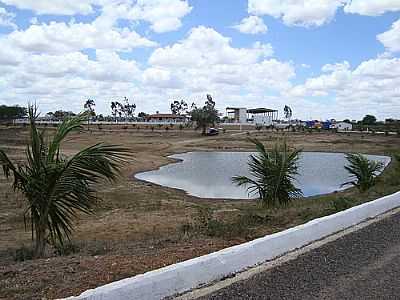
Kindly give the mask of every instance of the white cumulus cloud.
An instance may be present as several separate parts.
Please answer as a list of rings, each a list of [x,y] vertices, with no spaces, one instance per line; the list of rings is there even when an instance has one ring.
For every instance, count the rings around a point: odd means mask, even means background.
[[[362,15],[372,16],[376,16],[381,15],[387,12],[393,12],[400,11],[400,0],[353,0],[348,2],[344,8],[345,13],[354,13]]]
[[[93,12],[92,4],[97,4],[98,1],[94,0],[64,1],[66,0],[1,0],[1,2],[7,5],[11,5],[16,7],[20,9],[26,9],[31,10],[39,14],[67,15],[82,14],[88,14]]]
[[[60,15],[78,15],[76,14],[89,15],[100,11],[100,16],[99,20],[113,24],[120,19],[135,21],[144,21],[149,23],[152,30],[158,33],[172,31],[180,28],[182,24],[181,19],[191,12],[192,8],[189,4],[187,0],[137,0],[133,1],[121,0],[81,0],[77,1],[51,0],[0,0],[3,3],[14,6],[20,9],[29,9],[37,14]]]
[[[383,33],[378,35],[377,38],[385,47],[389,52],[400,52],[400,19],[395,22],[392,25],[391,29]]]
[[[25,30],[15,31],[8,35],[8,41],[14,45],[26,51],[40,53],[63,53],[77,51],[89,48],[96,49],[123,50],[127,51],[137,47],[152,47],[157,44],[126,28],[103,28],[95,24],[81,23],[69,23],[71,24],[51,22],[47,24],[32,25]]]
[[[192,9],[189,5],[187,1],[175,0],[138,0],[136,5],[132,9],[129,13],[132,19],[141,19],[151,23],[151,27],[154,31],[159,33],[163,32],[172,31],[180,28],[182,24],[181,19],[185,16],[190,13]]]
[[[250,16],[246,18],[245,18],[238,24],[232,27],[243,33],[250,34],[259,34],[266,33],[268,29],[263,20],[263,19],[257,16]]]
[[[5,8],[1,7],[0,8],[0,26],[5,27],[9,27],[15,29],[17,28],[17,26],[14,22],[15,14],[13,13],[8,12]]]
[[[260,15],[268,15],[277,18],[281,18],[286,25],[291,26],[302,26],[307,27],[316,26],[320,26],[330,22],[334,17],[338,8],[343,5],[344,0],[248,0],[248,13],[262,16]]]
[[[273,55],[272,45],[268,44],[255,43],[252,48],[235,48],[231,46],[231,39],[223,36],[212,28],[208,28],[203,26],[199,26],[191,30],[188,36],[185,40],[163,48],[159,48],[154,51],[149,60],[151,64],[167,66],[182,66],[186,67],[193,66],[209,66],[219,64],[249,64],[257,62],[261,58]]]
[[[248,0],[248,13],[260,16],[267,15],[280,19],[288,26],[317,27],[331,22],[338,10],[343,8],[345,13],[357,14],[369,16],[378,16],[388,12],[395,12],[400,11],[400,0]]]
[[[158,87],[165,81],[170,81],[173,77],[173,83],[181,85],[180,91],[182,95],[188,95],[196,97],[210,93],[221,99],[218,106],[234,105],[241,92],[245,95],[237,101],[246,101],[252,94],[253,100],[263,98],[265,92],[280,91],[291,87],[290,81],[295,75],[294,66],[288,62],[283,62],[270,57],[273,53],[272,47],[268,44],[257,42],[251,47],[245,48],[237,48],[232,46],[231,39],[208,27],[200,26],[192,29],[184,40],[165,47],[156,49],[149,58],[150,69],[146,70],[145,75],[146,83]],[[246,105],[251,106],[251,102]]]
[[[400,109],[400,78],[398,75],[400,71],[400,58],[378,58],[380,57],[362,62],[353,70],[348,62],[325,65],[322,69],[322,75],[307,79],[305,83],[300,85],[295,86],[286,93],[286,97],[291,97],[303,99],[311,99],[308,97],[325,97],[325,104],[321,101],[319,111],[326,107],[325,115],[329,115],[332,117],[339,117],[352,116],[355,118],[360,118],[365,114],[370,113],[375,115],[382,119],[389,117],[400,117],[399,113]]]

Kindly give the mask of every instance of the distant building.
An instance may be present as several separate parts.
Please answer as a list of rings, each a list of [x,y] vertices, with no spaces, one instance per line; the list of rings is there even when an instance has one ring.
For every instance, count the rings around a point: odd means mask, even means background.
[[[147,120],[148,122],[157,123],[162,123],[171,124],[180,123],[184,123],[187,121],[187,117],[183,115],[169,114],[164,114],[156,113],[158,114],[154,114],[147,116]]]
[[[227,107],[226,109],[227,115],[227,119],[228,123],[235,123],[240,124],[251,123],[255,125],[270,126],[274,124],[274,121],[278,120],[278,110],[263,108],[249,109],[241,107]]]
[[[351,123],[343,122],[337,122],[337,123],[332,125],[332,128],[334,128],[338,130],[339,132],[348,131],[352,131],[353,129],[353,125]]]
[[[227,107],[226,110],[227,114],[228,122],[233,123],[247,123],[247,108],[243,108]]]
[[[248,109],[247,112],[250,115],[253,122],[256,125],[270,126],[274,124],[273,122],[274,120],[278,120],[278,110],[271,109],[265,108],[258,108],[254,109]]]

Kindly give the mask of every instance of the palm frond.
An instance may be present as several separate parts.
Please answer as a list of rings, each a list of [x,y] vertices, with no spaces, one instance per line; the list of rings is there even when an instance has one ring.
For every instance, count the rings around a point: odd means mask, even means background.
[[[54,235],[62,245],[64,236],[68,238],[72,230],[72,219],[76,217],[78,212],[90,214],[94,205],[98,202],[98,198],[90,186],[97,183],[104,178],[112,181],[115,180],[119,173],[119,167],[130,155],[130,151],[126,148],[114,145],[97,144],[83,150],[76,154],[66,162],[64,168],[58,172],[51,185],[49,197],[50,201],[49,216],[49,226],[51,235]]]
[[[293,199],[303,196],[301,190],[295,187],[293,183],[298,172],[298,161],[301,150],[290,150],[285,141],[283,143],[277,142],[271,151],[267,151],[264,145],[258,139],[249,139],[256,147],[256,154],[250,156],[248,162],[250,177],[242,176],[234,176],[231,181],[239,186],[246,185],[250,195],[258,192],[260,200],[270,206],[274,206],[278,204],[286,205]]]
[[[65,119],[58,127],[55,135],[50,143],[49,147],[48,156],[48,161],[53,161],[55,156],[59,151],[60,145],[67,135],[73,131],[78,129],[82,129],[83,127],[83,123],[85,122],[86,118],[86,114],[83,113],[75,117]]]
[[[26,164],[15,166],[7,156],[4,151],[0,150],[0,164],[7,179],[13,173],[14,181],[14,189],[19,190],[25,197],[27,201],[27,208],[24,214],[24,221],[30,220],[32,233],[32,237],[35,242],[35,250],[36,256],[43,256],[47,239],[53,242],[58,240],[62,246],[64,238],[69,239],[72,232],[75,218],[81,213],[91,214],[95,205],[99,200],[93,186],[104,179],[112,181],[116,179],[120,172],[120,166],[130,155],[128,149],[114,145],[97,144],[82,150],[68,159],[60,154],[60,145],[70,132],[81,127],[85,119],[84,115],[65,120],[58,128],[52,140],[47,144],[45,140],[43,131],[39,131],[35,124],[38,115],[36,107],[30,105],[28,111],[30,123],[30,141],[26,151]]]
[[[371,188],[375,184],[378,173],[383,169],[384,165],[382,162],[370,160],[365,156],[361,154],[355,154],[349,153],[345,155],[348,163],[344,168],[349,172],[351,180],[342,184],[342,186],[351,185],[355,186],[361,191],[365,191]]]

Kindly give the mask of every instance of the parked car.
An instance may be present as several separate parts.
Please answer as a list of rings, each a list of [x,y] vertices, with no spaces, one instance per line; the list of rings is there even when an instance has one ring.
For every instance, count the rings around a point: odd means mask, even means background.
[[[209,128],[207,134],[207,136],[214,136],[219,134],[219,130],[215,128]]]

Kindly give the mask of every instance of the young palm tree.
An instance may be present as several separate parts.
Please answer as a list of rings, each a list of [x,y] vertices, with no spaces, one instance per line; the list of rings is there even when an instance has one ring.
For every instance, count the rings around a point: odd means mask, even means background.
[[[93,212],[93,208],[98,201],[93,185],[104,179],[114,181],[119,173],[119,166],[129,154],[127,149],[113,145],[97,144],[84,149],[69,158],[61,154],[61,143],[71,131],[81,129],[86,117],[85,115],[67,119],[59,126],[53,137],[46,143],[43,131],[39,131],[36,126],[37,108],[30,106],[28,110],[30,123],[30,138],[26,153],[26,163],[15,165],[1,149],[0,152],[0,163],[7,178],[13,176],[13,188],[24,195],[27,201],[27,209],[24,216],[25,220],[30,219],[35,257],[43,257],[45,253],[46,243],[58,241],[62,246],[65,239],[69,239],[73,228],[73,222],[80,212],[89,214]]]
[[[352,185],[358,188],[362,192],[367,190],[374,186],[376,182],[376,175],[385,165],[381,162],[369,160],[368,158],[361,154],[347,154],[346,158],[349,164],[344,168],[350,173],[350,177],[356,179],[345,183],[341,186]]]
[[[231,179],[239,186],[248,186],[248,190],[249,194],[254,194],[258,193],[259,198],[266,206],[287,205],[293,199],[298,198],[302,196],[302,191],[294,186],[293,182],[298,174],[298,161],[301,150],[290,150],[286,143],[276,143],[271,152],[268,152],[260,141],[256,139],[249,140],[256,145],[257,155],[251,155],[248,163],[251,177],[241,176],[236,176]]]

